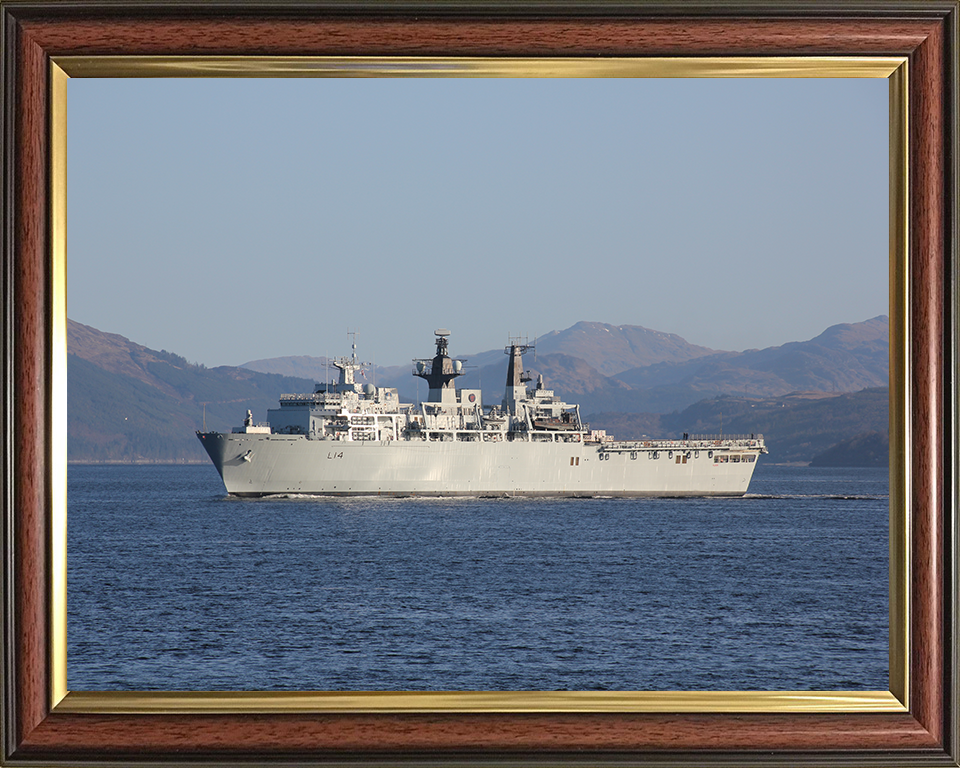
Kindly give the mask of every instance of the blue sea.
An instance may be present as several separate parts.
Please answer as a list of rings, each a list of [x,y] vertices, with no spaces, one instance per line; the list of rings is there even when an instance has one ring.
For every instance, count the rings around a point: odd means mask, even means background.
[[[881,690],[888,689],[888,478],[886,470],[785,467],[760,463],[745,499],[574,500],[230,498],[212,465],[70,465],[68,473],[68,685],[73,690]]]

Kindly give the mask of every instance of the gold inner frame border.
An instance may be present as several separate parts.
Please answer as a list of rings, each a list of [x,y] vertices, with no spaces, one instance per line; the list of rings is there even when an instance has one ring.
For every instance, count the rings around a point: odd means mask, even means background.
[[[110,714],[173,713],[454,713],[499,712],[573,713],[580,712],[667,713],[887,713],[908,711],[910,639],[909,604],[910,560],[909,469],[906,446],[910,435],[908,378],[909,362],[909,242],[908,61],[906,57],[759,57],[613,58],[300,57],[53,56],[50,81],[50,193],[51,377],[51,518],[49,548],[51,567],[50,596],[50,701],[53,712]],[[67,376],[67,84],[71,77],[129,78],[314,77],[509,77],[578,78],[593,77],[724,78],[883,78],[889,81],[889,197],[890,393],[889,666],[889,691],[805,691],[451,692],[264,692],[232,691],[210,692],[69,691],[67,685]]]

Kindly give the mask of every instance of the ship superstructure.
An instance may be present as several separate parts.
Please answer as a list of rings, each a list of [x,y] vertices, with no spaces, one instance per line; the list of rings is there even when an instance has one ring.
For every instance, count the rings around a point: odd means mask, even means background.
[[[533,347],[515,340],[504,349],[509,358],[504,398],[499,405],[483,406],[481,389],[455,388],[455,379],[464,373],[464,361],[449,357],[449,330],[435,331],[436,355],[413,361],[413,375],[428,381],[428,398],[419,404],[401,403],[396,389],[359,381],[367,366],[354,354],[331,361],[339,372],[338,381],[321,384],[312,393],[282,395],[278,408],[267,410],[267,423],[255,424],[249,410],[243,425],[229,433],[197,432],[230,494],[249,496],[281,494],[435,496],[670,496],[743,495],[747,490],[759,455],[766,452],[762,436],[688,436],[678,439],[617,441],[583,423],[578,406],[566,403],[545,386],[541,375],[532,389],[523,370],[523,354]]]

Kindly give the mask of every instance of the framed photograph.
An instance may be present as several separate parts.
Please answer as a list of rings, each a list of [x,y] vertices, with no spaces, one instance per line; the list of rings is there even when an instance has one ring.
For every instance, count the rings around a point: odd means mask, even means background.
[[[745,764],[958,762],[957,668],[956,365],[956,2],[889,3],[874,9],[826,4],[537,4],[274,4],[1,2],[3,27],[4,499],[4,760],[16,764],[153,762],[364,764],[504,763]],[[888,80],[890,102],[890,329],[891,370],[890,687],[888,691],[787,692],[321,693],[144,693],[68,691],[66,680],[66,179],[67,83],[70,78],[397,76],[408,77],[877,77]]]

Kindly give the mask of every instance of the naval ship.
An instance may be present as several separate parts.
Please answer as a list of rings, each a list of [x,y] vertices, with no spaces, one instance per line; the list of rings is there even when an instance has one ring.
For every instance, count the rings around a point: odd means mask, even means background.
[[[464,372],[464,360],[448,356],[448,329],[435,330],[436,355],[431,359],[414,360],[412,374],[428,381],[428,400],[418,404],[400,403],[397,389],[357,381],[366,364],[358,361],[354,343],[352,356],[333,360],[339,380],[318,385],[313,393],[281,395],[278,408],[268,410],[267,423],[255,423],[249,409],[243,424],[228,433],[197,431],[198,437],[216,467],[229,494],[244,497],[291,495],[622,497],[742,496],[746,493],[759,455],[766,453],[763,436],[689,436],[683,438],[618,441],[582,422],[578,405],[565,404],[539,377],[535,387],[528,388],[522,358],[534,345],[513,342],[504,349],[509,358],[504,398],[499,405],[483,406],[480,389],[456,388],[455,382]]]

